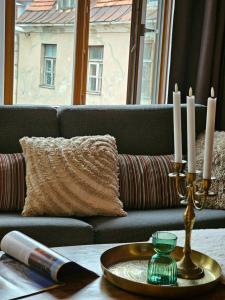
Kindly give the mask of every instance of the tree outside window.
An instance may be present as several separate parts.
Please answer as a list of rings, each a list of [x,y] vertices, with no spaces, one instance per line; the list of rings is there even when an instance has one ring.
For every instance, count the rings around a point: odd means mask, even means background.
[[[88,68],[88,78],[87,91],[88,93],[101,94],[102,84],[103,63],[103,46],[89,46]]]

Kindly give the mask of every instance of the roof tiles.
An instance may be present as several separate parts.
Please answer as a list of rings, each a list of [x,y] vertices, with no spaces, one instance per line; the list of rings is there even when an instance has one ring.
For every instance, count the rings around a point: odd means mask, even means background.
[[[74,24],[75,20],[75,15],[74,10],[57,10],[56,0],[33,0],[32,4],[28,7],[22,15],[17,19],[16,23],[19,24],[36,25],[59,24]],[[91,0],[90,19],[90,23],[105,22],[130,22],[131,18],[132,6],[132,0]],[[155,18],[155,14],[157,10],[155,10],[151,18]]]
[[[132,4],[132,0],[97,0],[96,3],[96,5],[94,6],[99,7],[103,7],[123,5],[130,5]]]
[[[33,1],[29,7],[28,6],[27,10],[32,11],[48,11],[52,9],[56,2],[56,0],[33,0]]]

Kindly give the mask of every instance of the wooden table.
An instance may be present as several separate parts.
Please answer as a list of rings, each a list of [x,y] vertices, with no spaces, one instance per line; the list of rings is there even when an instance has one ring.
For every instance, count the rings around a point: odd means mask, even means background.
[[[103,252],[108,249],[117,245],[115,244],[101,244],[103,245],[74,246],[55,248],[56,251],[85,267],[93,271],[99,275],[99,277],[88,284],[89,280],[77,278],[76,283],[70,284],[45,292],[36,295],[25,297],[26,300],[51,300],[56,299],[91,300],[102,300],[121,299],[125,300],[156,299],[132,294],[115,287],[109,283],[102,277],[102,273],[100,263],[100,257]],[[225,285],[219,284],[215,289],[206,295],[200,296],[191,299],[195,300],[225,300]],[[225,254],[225,248],[224,250],[224,256]]]

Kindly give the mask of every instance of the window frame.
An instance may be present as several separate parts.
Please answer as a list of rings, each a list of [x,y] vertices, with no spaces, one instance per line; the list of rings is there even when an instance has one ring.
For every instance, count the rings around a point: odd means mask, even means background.
[[[8,0],[6,1],[5,2],[5,52],[4,50],[5,55],[4,60],[5,60],[4,75],[4,104],[7,105],[12,105],[13,103],[13,93],[14,71],[14,44],[15,22],[15,0]]]

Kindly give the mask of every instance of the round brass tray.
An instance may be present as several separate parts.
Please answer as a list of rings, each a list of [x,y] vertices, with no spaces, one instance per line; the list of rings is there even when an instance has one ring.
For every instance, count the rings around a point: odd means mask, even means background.
[[[179,278],[176,286],[171,286],[153,285],[147,283],[147,267],[149,258],[154,254],[152,243],[133,243],[114,247],[104,252],[101,257],[101,264],[104,275],[108,281],[120,288],[138,294],[160,297],[172,298],[173,297],[188,297],[204,293],[214,287],[219,281],[222,272],[219,264],[210,257],[202,253],[192,250],[192,257],[193,261],[203,268],[205,274],[203,278],[195,280],[187,280]],[[176,247],[173,253],[173,255],[177,261],[180,260],[183,254],[183,247]]]

